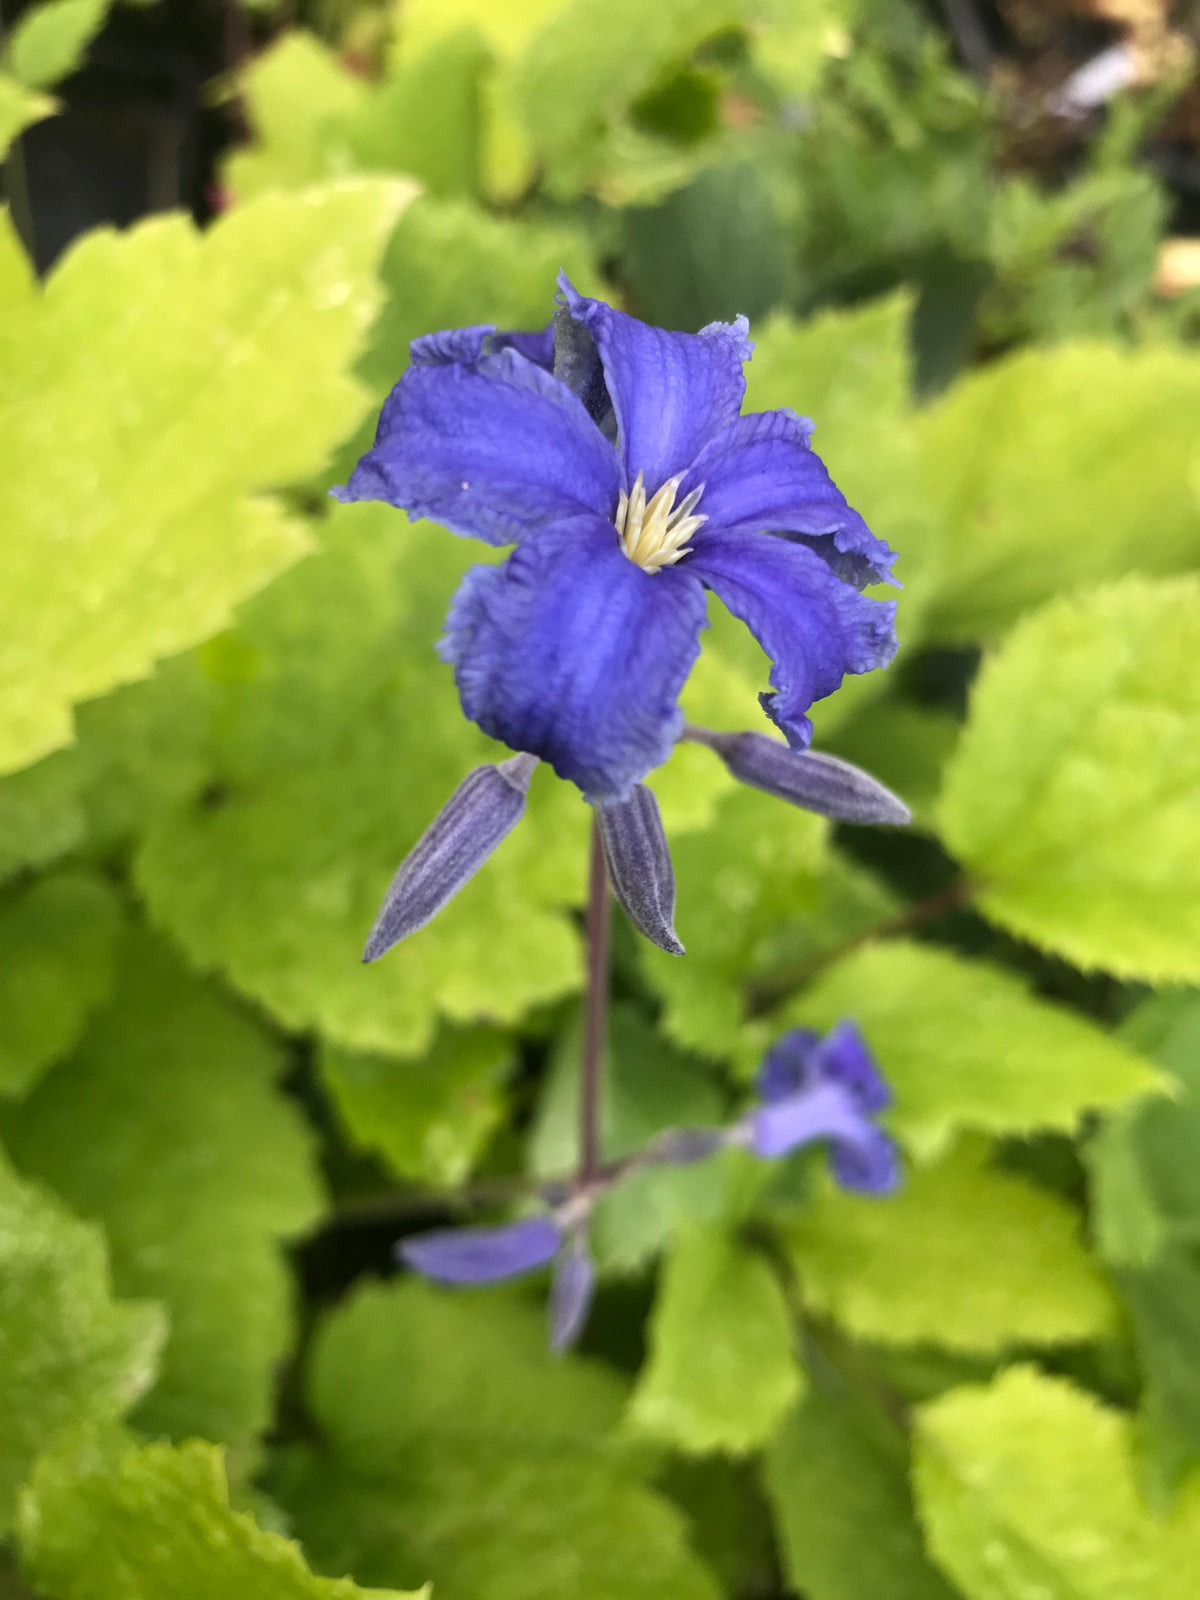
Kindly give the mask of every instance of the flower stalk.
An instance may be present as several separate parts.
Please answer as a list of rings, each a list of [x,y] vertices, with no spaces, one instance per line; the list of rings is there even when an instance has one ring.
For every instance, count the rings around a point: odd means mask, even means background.
[[[584,1188],[594,1183],[600,1173],[600,1125],[609,984],[611,927],[611,898],[604,850],[598,817],[593,813],[590,844],[589,893],[586,921],[587,969],[580,1103],[579,1182]]]

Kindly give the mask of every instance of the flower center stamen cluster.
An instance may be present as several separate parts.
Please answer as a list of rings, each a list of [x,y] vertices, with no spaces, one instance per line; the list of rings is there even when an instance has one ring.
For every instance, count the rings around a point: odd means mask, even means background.
[[[681,473],[667,480],[647,503],[643,474],[640,470],[629,494],[622,489],[614,521],[623,553],[633,562],[652,574],[667,566],[677,563],[688,551],[687,541],[708,518],[693,513],[703,491],[703,484],[691,491],[675,506],[675,495],[686,473]]]

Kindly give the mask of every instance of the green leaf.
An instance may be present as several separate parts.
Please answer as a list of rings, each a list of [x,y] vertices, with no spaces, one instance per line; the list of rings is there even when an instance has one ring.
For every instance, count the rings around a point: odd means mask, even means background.
[[[1100,1253],[1116,1268],[1117,1283],[1131,1312],[1144,1381],[1141,1405],[1149,1448],[1147,1463],[1152,1475],[1174,1476],[1179,1456],[1185,1466],[1200,1458],[1200,1381],[1194,1355],[1200,1335],[1200,1180],[1200,994],[1185,991],[1150,997],[1130,1015],[1121,1032],[1176,1077],[1178,1097],[1133,1107],[1109,1119],[1089,1142],[1085,1154],[1091,1183],[1092,1223]]]
[[[325,1435],[347,1463],[375,1471],[396,1471],[411,1452],[439,1438],[485,1441],[516,1449],[571,1444],[595,1446],[616,1427],[625,1393],[620,1379],[600,1365],[577,1357],[554,1358],[547,1347],[545,1318],[535,1302],[506,1286],[463,1291],[435,1288],[411,1276],[400,1282],[362,1285],[324,1324],[313,1352],[308,1388],[311,1407]]]
[[[5,1019],[0,1041],[0,1093],[18,1095],[28,1092],[44,1069],[75,1046],[92,1011],[107,998],[112,986],[115,941],[120,922],[120,908],[114,892],[104,880],[93,874],[69,872],[41,879],[0,899],[0,1014]]]
[[[631,0],[568,0],[528,42],[518,59],[503,71],[500,90],[503,101],[523,122],[536,152],[546,164],[550,188],[569,194],[587,183],[597,170],[604,139],[635,99],[709,36],[743,21],[747,8],[743,0],[669,0],[650,11]]]
[[[1062,1381],[1021,1366],[1003,1373],[988,1386],[954,1390],[917,1413],[915,1492],[933,1555],[971,1600],[1027,1600],[1033,1595],[1060,1600],[1189,1600],[1195,1591],[1195,1553],[1200,1537],[1200,1478],[1191,1478],[1168,1516],[1156,1517],[1143,1503],[1136,1484],[1131,1421]]]
[[[388,296],[359,369],[367,382],[382,397],[407,365],[409,343],[416,337],[437,329],[487,322],[509,329],[543,329],[552,317],[557,272],[564,269],[583,294],[601,291],[589,243],[579,229],[566,224],[494,217],[463,201],[421,199],[404,213],[388,247],[381,272]]]
[[[1180,1088],[1176,1098],[1148,1102],[1109,1119],[1087,1146],[1086,1157],[1091,1178],[1093,1218],[1098,1244],[1105,1259],[1116,1265],[1143,1266],[1150,1264],[1162,1248],[1175,1244],[1200,1245],[1200,997],[1191,991],[1151,997],[1132,1014],[1122,1029],[1123,1036],[1172,1073]]]
[[[820,878],[828,829],[824,821],[750,788],[738,787],[721,800],[713,825],[672,842],[678,897],[675,925],[689,953],[682,959],[668,956],[641,940],[637,948],[645,980],[665,999],[664,1031],[681,1046],[710,1056],[735,1055],[752,1059],[766,1041],[763,1027],[744,1022],[743,987],[748,977],[778,961],[780,925],[790,919],[810,921],[824,909]]]
[[[582,1587],[596,1600],[654,1600],[667,1593],[685,1600],[713,1600],[712,1581],[685,1548],[679,1516],[631,1475],[605,1441],[619,1415],[623,1387],[614,1376],[580,1358],[553,1358],[547,1350],[544,1314],[510,1290],[446,1293],[410,1279],[399,1284],[366,1287],[330,1319],[316,1341],[309,1398],[330,1453],[293,1457],[281,1474],[280,1492],[307,1546],[326,1568],[355,1570],[363,1581],[410,1583],[423,1571],[446,1600],[555,1600]]]
[[[0,592],[8,609],[0,637],[0,771],[21,767],[71,739],[71,704],[148,673],[154,660],[205,637],[225,624],[234,605],[298,556],[306,541],[302,527],[262,491],[310,473],[361,413],[362,394],[344,373],[377,298],[371,278],[381,244],[407,194],[397,184],[361,181],[293,197],[270,196],[229,213],[201,235],[182,217],[151,218],[123,236],[97,230],[75,245],[38,295],[0,302],[0,424],[10,465],[0,480]]]
[[[762,1444],[801,1391],[801,1374],[793,1349],[793,1328],[783,1293],[766,1259],[731,1237],[723,1228],[682,1232],[666,1260],[650,1325],[650,1353],[631,1398],[626,1424],[636,1434],[646,1435],[689,1453],[703,1454],[718,1450],[741,1454]]]
[[[1144,1385],[1140,1402],[1150,1444],[1162,1446],[1164,1441],[1186,1452],[1184,1464],[1194,1466],[1200,1459],[1200,1372],[1197,1368],[1196,1351],[1200,1343],[1200,1261],[1194,1252],[1177,1245],[1164,1250],[1149,1267],[1118,1269],[1117,1283],[1131,1312]]]
[[[449,1186],[463,1182],[504,1113],[502,1087],[514,1064],[513,1039],[498,1029],[445,1029],[425,1057],[400,1060],[324,1046],[319,1057],[322,1077],[352,1138],[359,1144],[380,1151],[398,1174],[419,1181]]]
[[[916,827],[933,832],[943,768],[959,737],[960,721],[948,712],[913,704],[893,694],[879,694],[836,726],[831,735],[822,740],[822,748],[865,768],[903,798],[913,812]]]
[[[928,945],[891,941],[863,948],[832,966],[784,1012],[785,1021],[827,1029],[843,1017],[852,1017],[861,1028],[894,1092],[891,1127],[919,1160],[930,1159],[945,1150],[961,1127],[1011,1134],[1049,1128],[1073,1131],[1086,1110],[1113,1107],[1168,1087],[1168,1081],[1131,1048],[1065,1008],[1030,996],[1024,983],[1011,974]]]
[[[103,1233],[97,1226],[77,1220],[60,1202],[36,1185],[20,1181],[0,1155],[0,1368],[5,1378],[0,1393],[0,1531],[11,1525],[17,1491],[39,1454],[65,1432],[89,1420],[106,1421],[118,1418],[151,1384],[166,1327],[159,1307],[114,1300]]]
[[[251,1516],[231,1509],[221,1449],[195,1440],[178,1448],[161,1442],[139,1446],[77,1442],[41,1460],[22,1501],[20,1534],[23,1568],[38,1588],[65,1600],[212,1600],[216,1595],[259,1600],[407,1600],[396,1591],[365,1591],[351,1582],[312,1575],[297,1544],[258,1527]]]
[[[656,325],[693,331],[715,320],[729,320],[741,313],[754,320],[768,312],[783,296],[790,265],[790,242],[764,179],[751,161],[705,166],[692,183],[654,207],[632,207],[625,211],[623,265],[640,317]]]
[[[79,795],[79,779],[74,750],[64,750],[14,774],[0,777],[0,883],[22,868],[41,865],[67,853],[80,843],[86,831],[86,817]]]
[[[973,692],[968,726],[947,769],[940,813],[945,840],[979,883],[979,906],[1009,930],[1081,966],[1157,982],[1200,979],[1200,670],[1194,645],[1200,628],[1200,580],[1152,581],[1132,578],[1081,598],[1059,600],[1025,619],[983,670]]]
[[[308,1134],[298,1114],[275,1090],[284,1060],[261,1028],[184,970],[171,953],[141,933],[123,941],[113,1003],[95,1018],[76,1056],[51,1071],[6,1121],[15,1163],[54,1186],[78,1212],[104,1222],[111,1244],[114,1280],[122,1293],[153,1296],[167,1304],[172,1326],[159,1381],[136,1415],[140,1425],[178,1437],[197,1433],[246,1447],[271,1416],[275,1368],[291,1344],[291,1287],[279,1245],[311,1224],[320,1209]]]
[[[7,66],[21,83],[33,89],[48,87],[69,74],[80,64],[87,45],[100,28],[108,11],[109,0],[46,0],[24,12],[10,39],[7,54]]]
[[[6,156],[12,144],[25,128],[53,113],[57,103],[48,96],[30,89],[6,72],[0,69],[0,159]],[[0,233],[4,224],[0,221]]]
[[[839,486],[876,532],[900,553],[896,572],[905,584],[898,625],[903,645],[910,647],[919,636],[931,554],[928,515],[920,485],[910,354],[911,295],[903,291],[851,309],[827,310],[803,323],[780,313],[752,330],[756,349],[747,367],[746,411],[793,408],[816,422],[814,445]],[[880,673],[852,679],[813,711],[819,745],[826,730],[841,722],[858,702],[882,692],[887,683]]]
[[[341,124],[360,108],[370,92],[362,80],[346,70],[336,55],[311,34],[298,28],[283,33],[268,49],[250,57],[237,79],[255,134],[254,144],[234,150],[225,164],[224,179],[236,201],[244,202],[270,190],[300,188],[346,171],[351,164]]]
[[[1170,573],[1193,567],[1200,552],[1200,499],[1197,492],[1198,445],[1190,420],[1200,405],[1200,362],[1190,350],[1163,342],[1141,346],[1085,344],[1026,350],[981,368],[955,385],[926,415],[920,437],[927,487],[923,504],[939,538],[937,593],[929,628],[939,640],[968,641],[1000,635],[1025,610],[1068,588],[1105,580],[1129,571]],[[1043,682],[1062,687],[1057,673]],[[1038,696],[1058,704],[1062,694]]]
[[[765,1482],[776,1516],[785,1571],[791,1587],[813,1600],[858,1600],[878,1596],[893,1600],[952,1600],[953,1591],[926,1556],[916,1522],[907,1478],[908,1446],[902,1432],[857,1395],[814,1385],[803,1400],[784,1420],[765,1454]]]
[[[226,179],[239,201],[271,189],[296,188],[353,172],[400,173],[414,178],[433,194],[473,193],[478,187],[481,76],[485,59],[482,43],[473,30],[450,33],[416,56],[405,51],[380,84],[366,83],[311,34],[296,29],[283,35],[269,50],[249,61],[239,80],[257,135],[254,146],[233,152],[226,165]]]
[[[416,57],[403,56],[397,66],[352,116],[341,121],[340,130],[355,162],[361,170],[405,173],[420,182],[425,193],[438,196],[471,195],[478,191],[480,177],[481,105],[482,81],[488,57],[475,29],[464,29],[447,36]]]
[[[630,1006],[618,1003],[610,1014],[603,1068],[600,1113],[601,1150],[605,1159],[617,1159],[642,1149],[654,1136],[669,1127],[717,1125],[724,1121],[724,1098],[700,1062],[677,1051]],[[728,1157],[692,1165],[652,1167],[632,1174],[596,1203],[591,1233],[594,1252],[601,1268],[625,1273],[643,1267],[683,1223],[712,1220],[725,1214]],[[577,1013],[571,1026],[563,1030],[554,1053],[530,1147],[530,1168],[539,1178],[558,1177],[575,1169],[578,1145],[582,1016]]]
[[[416,1055],[429,1048],[438,1021],[514,1023],[530,1006],[562,996],[580,982],[579,936],[563,910],[581,899],[588,813],[574,790],[543,769],[535,775],[526,816],[482,871],[434,922],[374,966],[360,963],[363,943],[396,867],[469,770],[498,751],[462,715],[450,670],[437,662],[432,648],[452,592],[475,549],[428,524],[411,525],[389,506],[345,507],[329,519],[327,549],[291,573],[246,611],[223,653],[246,662],[214,695],[216,785],[196,804],[162,816],[152,825],[136,864],[138,882],[155,915],[201,968],[216,968],[294,1031],[316,1028],[332,1042],[356,1051]]]
[[[1013,1344],[1054,1344],[1091,1340],[1112,1331],[1115,1309],[1111,1293],[1079,1241],[1079,1217],[1062,1200],[1020,1177],[989,1166],[985,1143],[964,1138],[942,1163],[910,1170],[899,1192],[884,1198],[848,1194],[827,1183],[818,1204],[786,1226],[786,1243],[798,1269],[806,1300],[856,1335],[885,1344],[931,1343],[954,1351],[996,1353]]]

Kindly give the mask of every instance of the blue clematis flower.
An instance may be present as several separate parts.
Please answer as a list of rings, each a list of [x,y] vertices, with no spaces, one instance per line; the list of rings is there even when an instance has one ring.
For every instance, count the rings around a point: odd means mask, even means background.
[[[682,729],[678,698],[698,652],[708,589],[750,627],[773,663],[763,706],[794,749],[804,750],[812,736],[808,709],[852,674],[885,665],[894,653],[893,604],[864,596],[861,587],[889,576],[893,554],[849,505],[810,446],[811,424],[788,409],[742,416],[743,364],[752,353],[745,318],[688,334],[658,330],[576,291],[562,276],[553,333],[499,334],[489,325],[444,331],[414,341],[411,365],[384,404],[375,441],[337,497],[382,500],[491,544],[517,546],[505,562],[468,571],[451,607],[441,650],[454,669],[465,714],[512,750],[540,756],[596,803],[626,803],[641,778],[667,758]]]
[[[894,1143],[873,1119],[890,1104],[890,1091],[855,1024],[843,1019],[824,1037],[804,1029],[792,1029],[780,1038],[765,1058],[758,1079],[759,1102],[739,1125],[739,1140],[764,1158],[779,1157],[817,1139],[828,1142],[835,1178],[846,1188],[882,1194],[895,1188],[899,1181],[899,1163]]]

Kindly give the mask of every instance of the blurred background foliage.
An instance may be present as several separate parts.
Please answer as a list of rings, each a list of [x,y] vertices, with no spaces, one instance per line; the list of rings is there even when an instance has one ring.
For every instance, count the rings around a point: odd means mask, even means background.
[[[1200,1561],[1200,116],[1198,7],[1158,0],[301,0],[5,1],[0,112],[0,880],[0,1593],[53,1600],[332,1599],[432,1585],[440,1600],[1195,1600]],[[586,813],[575,792],[538,772],[527,820],[449,911],[375,968],[357,956],[392,869],[488,742],[465,720],[432,646],[454,584],[478,551],[383,506],[331,504],[417,334],[454,324],[545,325],[558,269],[650,320],[685,330],[744,311],[755,321],[748,406],[808,412],[837,481],[901,555],[898,661],[817,708],[818,744],[870,767],[913,803],[911,832],[838,829],[743,789],[694,744],[655,775],[679,876],[680,962],[619,931],[604,1138],[616,1156],[670,1124],[724,1119],[782,1028],[857,1018],[893,1085],[906,1186],[887,1202],[839,1195],[809,1158],[766,1171],[732,1153],[705,1167],[645,1173],[602,1203],[596,1225],[603,1288],[580,1355],[546,1354],[539,1285],[448,1295],[393,1272],[400,1232],[497,1209],[496,1182],[573,1164]],[[763,657],[716,609],[685,708],[709,726],[752,726]]]

